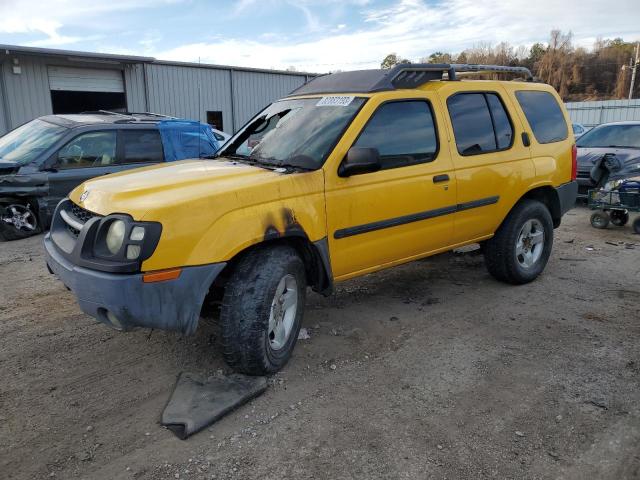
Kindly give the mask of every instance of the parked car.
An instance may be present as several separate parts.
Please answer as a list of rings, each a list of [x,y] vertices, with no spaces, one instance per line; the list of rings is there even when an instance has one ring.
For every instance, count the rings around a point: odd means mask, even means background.
[[[591,176],[591,172],[596,163],[606,155],[614,155],[620,164],[620,168],[616,172],[615,178],[622,178],[640,175],[640,121],[626,121],[603,124],[590,130],[577,141],[578,155],[578,176],[579,190],[581,194],[586,194],[588,190],[596,187],[596,183]]]
[[[570,120],[557,93],[548,85],[526,81],[455,81],[457,71],[475,71],[479,66],[402,64],[392,69],[337,73],[316,78],[262,110],[225,144],[215,159],[178,162],[91,180],[74,190],[56,209],[50,232],[44,239],[48,267],[74,292],[83,311],[120,331],[142,326],[194,334],[203,305],[219,305],[223,357],[235,370],[249,374],[264,374],[279,370],[288,360],[298,337],[308,286],[323,294],[331,293],[334,283],[481,241],[488,271],[498,280],[518,285],[533,281],[543,271],[551,253],[554,231],[576,200],[576,158]],[[521,67],[481,67],[485,70],[531,74]]]
[[[573,123],[572,126],[573,133],[575,138],[577,139],[581,137],[588,130],[581,124],[577,123]]]
[[[65,115],[48,115],[31,121],[0,137],[0,240],[10,240],[29,236],[47,228],[56,205],[75,187],[90,178],[150,164],[215,154],[221,144],[206,124],[151,114],[125,114],[105,112],[96,112],[89,114]]]
[[[231,137],[232,136],[224,132],[213,127],[211,129],[215,138],[219,142],[220,146],[224,145]]]

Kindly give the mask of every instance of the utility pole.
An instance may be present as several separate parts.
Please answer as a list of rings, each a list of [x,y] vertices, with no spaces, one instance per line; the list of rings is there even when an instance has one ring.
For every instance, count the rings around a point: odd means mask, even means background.
[[[630,87],[629,94],[629,99],[632,99],[633,95],[634,87],[635,85],[636,73],[639,61],[640,53],[640,42],[636,43],[635,55],[635,59],[634,63],[632,67],[630,67],[632,70],[632,74]]]

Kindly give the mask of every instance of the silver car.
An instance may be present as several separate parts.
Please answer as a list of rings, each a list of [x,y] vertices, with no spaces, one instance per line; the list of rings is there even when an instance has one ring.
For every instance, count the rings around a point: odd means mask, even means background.
[[[591,129],[577,140],[577,157],[578,167],[577,178],[579,185],[579,192],[582,194],[595,187],[595,183],[591,177],[591,171],[597,161],[607,154],[615,154],[621,165],[621,169],[617,171],[615,176],[621,178],[640,175],[640,121],[626,121],[603,124]]]

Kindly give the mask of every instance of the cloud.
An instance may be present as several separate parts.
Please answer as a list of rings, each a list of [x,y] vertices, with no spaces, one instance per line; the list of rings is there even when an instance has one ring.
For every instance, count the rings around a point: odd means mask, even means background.
[[[295,42],[264,39],[260,42],[239,38],[226,38],[215,42],[187,44],[157,52],[156,56],[162,59],[192,61],[200,57],[203,62],[270,68],[283,68],[294,66],[299,70],[323,72],[340,69],[377,68],[382,58],[392,51],[415,61],[435,51],[457,52],[481,42],[497,43],[503,41],[516,45],[545,41],[550,29],[559,27],[566,31],[573,31],[576,44],[590,47],[594,37],[638,37],[637,20],[640,16],[640,4],[635,0],[620,0],[614,3],[604,3],[600,0],[587,0],[575,1],[539,0],[534,3],[529,0],[487,0],[481,3],[474,0],[453,0],[430,3],[419,0],[402,0],[389,7],[379,8],[365,7],[362,12],[363,26],[345,31],[328,30],[326,35],[315,35],[314,39]]]
[[[126,0],[94,0],[90,2],[82,1],[54,0],[35,0],[30,1],[18,0],[1,0],[0,5],[0,33],[11,34],[40,34],[41,38],[25,42],[31,46],[56,46],[98,40],[104,36],[95,32],[89,35],[64,35],[60,30],[83,30],[108,31],[117,28],[117,22],[109,22],[105,20],[105,15],[110,13],[127,11],[175,3],[188,0],[138,0],[134,2]]]
[[[368,0],[238,0],[226,9],[215,8],[215,15],[225,23],[237,27],[224,34],[213,28],[208,28],[204,16],[192,31],[177,30],[175,21],[162,7],[176,3],[186,3],[180,11],[188,15],[192,0],[93,0],[89,2],[77,0],[0,1],[0,34],[24,35],[31,45],[45,46],[70,45],[103,52],[141,54],[163,59],[212,63],[283,69],[293,66],[302,71],[320,72],[378,67],[380,62],[388,53],[395,52],[406,58],[417,60],[436,51],[458,52],[475,44],[507,42],[515,46],[545,41],[551,28],[573,31],[576,45],[591,47],[596,37],[622,37],[626,40],[640,39],[636,21],[640,16],[640,2],[633,0],[606,2],[599,0],[509,0],[392,0],[372,2]],[[278,18],[277,24],[262,22],[267,13]],[[298,13],[293,22],[291,12]]]

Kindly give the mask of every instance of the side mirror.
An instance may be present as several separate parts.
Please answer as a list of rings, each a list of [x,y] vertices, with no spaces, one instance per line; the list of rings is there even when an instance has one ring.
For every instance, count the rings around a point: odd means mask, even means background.
[[[375,172],[380,170],[381,166],[379,158],[379,151],[375,148],[353,147],[349,149],[349,150],[345,158],[338,169],[338,175],[341,177],[347,177],[354,175]]]

